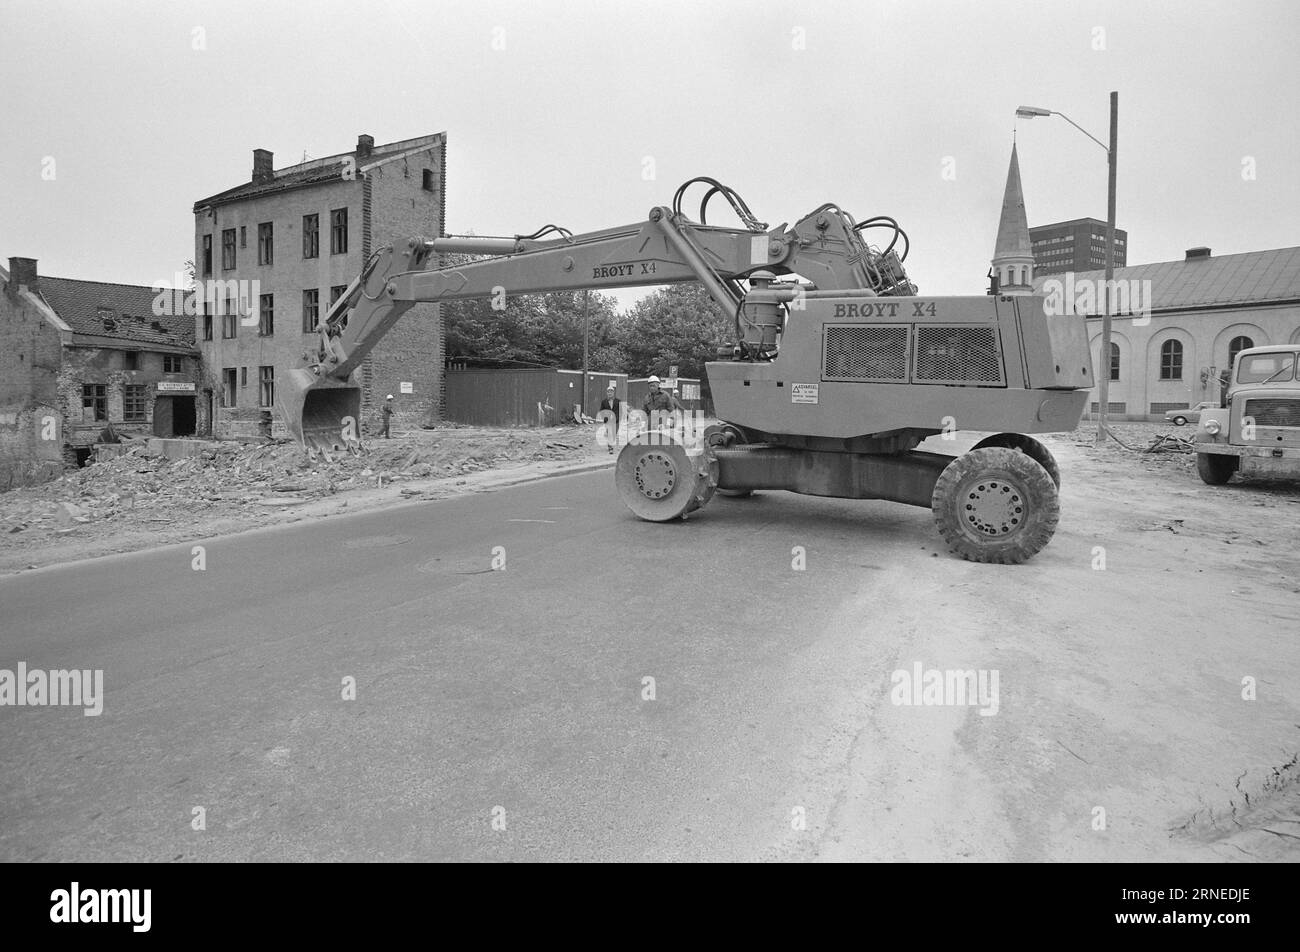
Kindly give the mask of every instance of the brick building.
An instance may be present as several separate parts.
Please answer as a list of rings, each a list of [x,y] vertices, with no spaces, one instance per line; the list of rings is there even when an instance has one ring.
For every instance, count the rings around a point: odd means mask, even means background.
[[[181,436],[204,432],[209,422],[197,398],[200,378],[192,317],[185,316],[184,294],[166,294],[163,308],[155,288],[40,276],[34,258],[9,258],[9,269],[0,268],[4,287],[0,297],[0,488],[39,482],[52,477],[96,441],[106,423],[144,434]]]
[[[304,351],[317,342],[313,331],[331,303],[361,271],[372,252],[402,237],[443,235],[446,137],[440,133],[376,146],[371,136],[359,135],[354,151],[274,170],[272,152],[254,149],[251,181],[195,202],[195,264],[204,303],[194,327],[204,364],[205,388],[212,396],[215,436],[224,437],[285,436],[284,424],[275,413],[275,381],[302,362]],[[413,307],[369,354],[356,376],[362,390],[362,426],[373,432],[385,395],[396,394],[395,427],[410,426],[441,416],[443,340],[439,307],[431,304]]]

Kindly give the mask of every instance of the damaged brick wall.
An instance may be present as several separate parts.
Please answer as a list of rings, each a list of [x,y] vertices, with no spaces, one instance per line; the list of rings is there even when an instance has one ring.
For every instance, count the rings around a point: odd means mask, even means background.
[[[55,478],[61,474],[64,468],[62,449],[62,420],[57,408],[46,403],[33,406],[0,406],[0,492],[19,487],[39,484]]]
[[[388,393],[394,394],[394,429],[407,429],[442,419],[443,335],[441,309],[435,304],[421,304],[409,309],[370,354],[363,380],[362,422],[371,434],[381,425],[380,409]],[[436,145],[368,172],[368,183],[372,206],[372,246],[380,249],[396,240],[410,236],[439,237],[444,231],[444,196],[445,136]],[[414,393],[402,394],[401,382],[410,382]],[[425,171],[430,171],[432,189],[424,189]]]

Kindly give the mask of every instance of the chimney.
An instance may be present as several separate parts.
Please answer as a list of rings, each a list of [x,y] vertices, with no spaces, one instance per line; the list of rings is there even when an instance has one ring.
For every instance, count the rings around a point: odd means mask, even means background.
[[[360,134],[357,141],[356,152],[358,158],[369,158],[373,152],[374,142],[374,137],[366,134]]]
[[[1186,249],[1186,256],[1185,260],[1189,261],[1201,259],[1209,259],[1211,256],[1211,248],[1203,246]]]
[[[14,257],[9,257],[10,287],[16,291],[18,287],[24,285],[34,292],[38,289],[37,259]]]
[[[252,184],[266,184],[273,181],[274,175],[272,166],[273,162],[273,152],[263,149],[254,149],[253,154],[253,163]]]

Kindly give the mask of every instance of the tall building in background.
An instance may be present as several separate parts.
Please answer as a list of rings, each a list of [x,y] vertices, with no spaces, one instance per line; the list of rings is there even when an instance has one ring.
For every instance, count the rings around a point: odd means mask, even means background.
[[[254,149],[251,181],[195,202],[195,278],[202,292],[202,312],[194,320],[206,378],[202,401],[210,407],[213,436],[230,438],[287,435],[275,409],[277,384],[318,341],[317,324],[375,251],[401,237],[443,235],[444,219],[446,135],[441,133],[376,146],[371,135],[359,135],[354,151],[274,170],[272,152]],[[396,395],[396,426],[412,426],[441,415],[443,381],[443,337],[439,306],[425,303],[409,310],[368,355],[357,374],[361,386],[363,427],[372,428],[387,393]]]
[[[1069,221],[1033,227],[1029,231],[1036,275],[1042,276],[1070,271],[1083,272],[1105,267],[1105,238],[1107,223],[1093,218],[1083,218]],[[1117,227],[1114,232],[1114,267],[1126,267],[1127,233]]]
[[[1024,295],[1033,293],[1034,259],[1031,246],[1016,148],[1013,144],[992,265],[992,274],[1000,293]]]

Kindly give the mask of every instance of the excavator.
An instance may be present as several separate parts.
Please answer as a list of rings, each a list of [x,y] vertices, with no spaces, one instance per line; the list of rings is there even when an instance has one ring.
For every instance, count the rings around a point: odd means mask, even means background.
[[[889,500],[930,509],[951,552],[970,561],[1019,565],[1047,546],[1058,524],[1060,471],[1047,446],[1027,434],[1074,430],[1094,382],[1083,315],[1048,313],[1041,296],[923,296],[906,275],[909,238],[893,217],[880,215],[860,221],[835,203],[823,204],[794,223],[768,227],[731,187],[703,176],[683,183],[669,206],[655,206],[643,222],[580,234],[550,224],[529,235],[405,237],[376,252],[322,319],[312,345],[281,389],[279,408],[288,429],[312,454],[350,451],[359,447],[360,389],[353,377],[367,354],[408,309],[419,303],[491,297],[499,305],[505,295],[699,282],[734,319],[735,336],[706,367],[717,419],[697,440],[667,427],[652,427],[628,441],[615,461],[615,485],[625,505],[643,521],[684,520],[718,493],[735,497],[770,489],[827,497]],[[930,437],[948,438],[958,430],[988,434],[959,456],[918,448]],[[708,207],[719,196],[728,203],[739,225],[709,225]],[[705,187],[695,221],[682,210],[689,188]],[[472,256],[467,263],[448,264],[445,255]],[[890,238],[870,243],[874,230]]]

